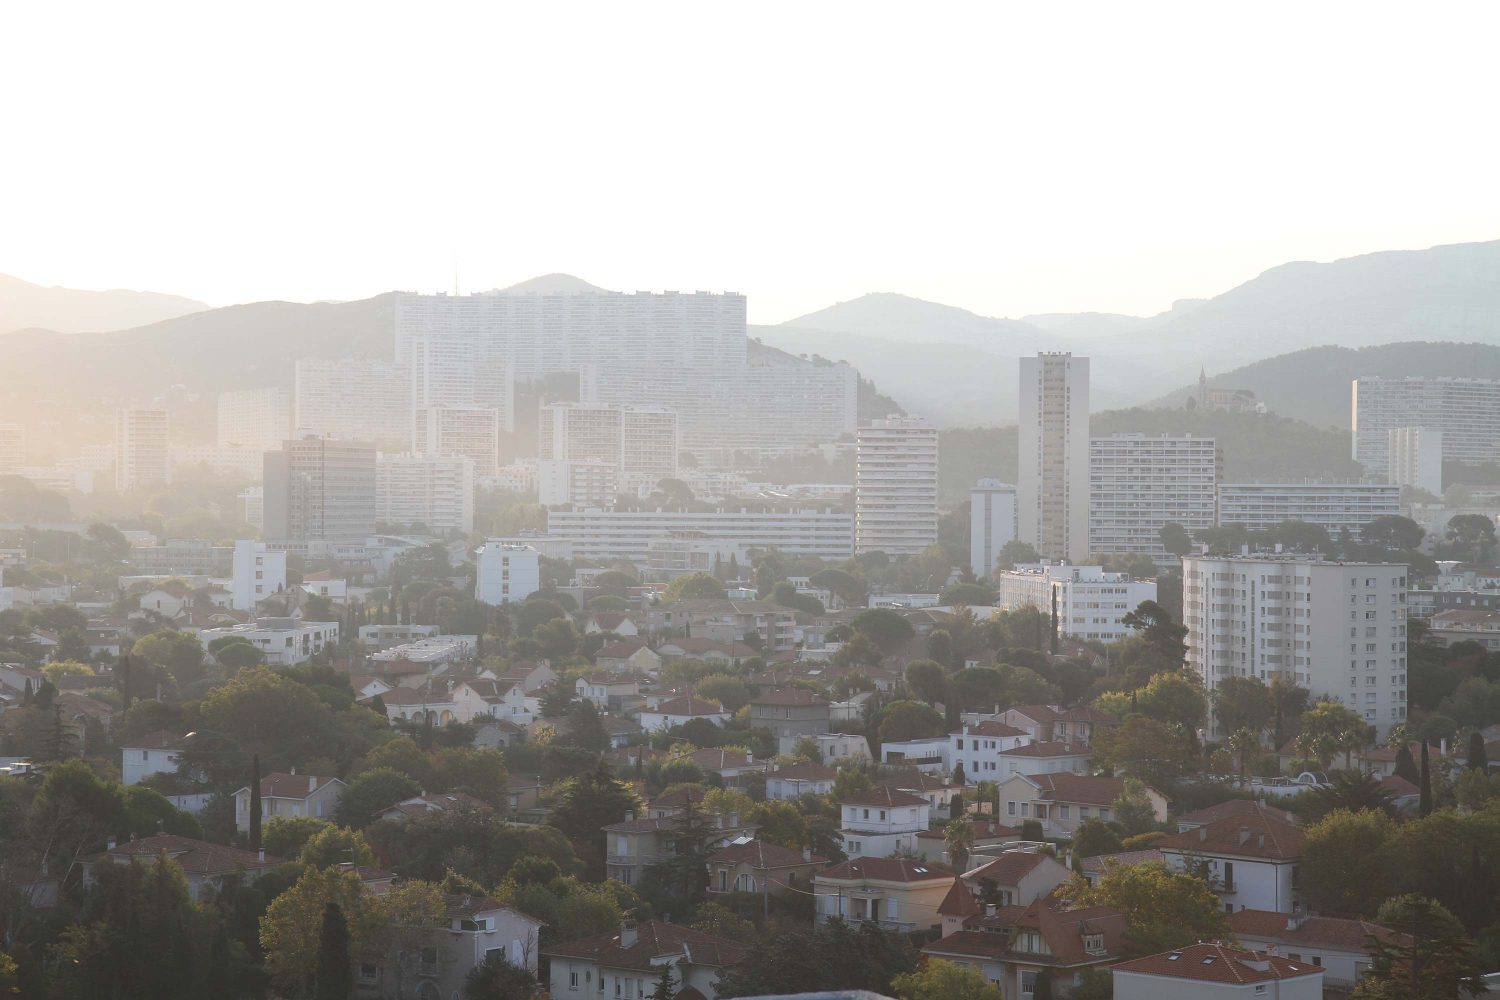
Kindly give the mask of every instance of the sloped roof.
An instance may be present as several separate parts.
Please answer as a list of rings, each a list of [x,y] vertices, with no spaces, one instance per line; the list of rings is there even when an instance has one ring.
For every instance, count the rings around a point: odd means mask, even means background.
[[[1126,920],[1125,913],[1107,906],[1064,910],[1055,899],[1041,897],[1024,907],[1014,906],[999,907],[994,914],[979,918],[982,929],[961,931],[931,943],[922,949],[924,954],[941,956],[946,954],[988,958],[999,960],[1011,955],[1017,960],[1040,965],[1072,966],[1105,963],[1120,956]],[[1047,944],[1048,953],[1027,952],[1014,947],[1017,937],[1013,929],[1034,929]],[[1084,935],[1102,935],[1102,951],[1092,953],[1085,949]],[[1007,930],[1013,933],[995,933]]]
[[[963,726],[961,731],[949,734],[955,736],[962,735],[992,737],[1024,737],[1028,735],[1025,731],[996,720],[983,720],[976,723]]]
[[[542,955],[589,960],[602,967],[632,969],[655,973],[659,971],[652,959],[688,954],[692,965],[720,968],[737,963],[750,950],[745,945],[678,925],[659,921],[645,921],[636,926],[636,941],[630,945],[623,945],[618,931],[562,943],[543,949]]]
[[[707,701],[690,696],[686,696],[659,703],[655,709],[645,710],[655,714],[700,717],[725,713],[721,703]]]
[[[985,864],[965,873],[964,879],[992,880],[1000,885],[1010,886],[1019,884],[1020,880],[1042,865],[1046,855],[1035,851],[1009,850]]]
[[[1159,850],[1152,848],[1145,850],[1113,853],[1086,857],[1081,860],[1082,870],[1086,873],[1101,873],[1111,865],[1125,867],[1137,864],[1163,860],[1163,855]]]
[[[805,860],[801,852],[757,839],[744,843],[731,844],[707,858],[708,863],[731,864],[749,863],[752,868],[776,868],[798,866],[811,863],[826,864],[828,859],[815,855]]]
[[[966,918],[978,915],[982,912],[978,903],[960,878],[955,878],[944,900],[939,904],[938,913],[943,916]]]
[[[1304,833],[1295,825],[1266,811],[1226,817],[1185,832],[1165,837],[1156,842],[1156,847],[1164,851],[1173,850],[1203,854],[1219,854],[1280,860],[1291,860],[1300,856]]]
[[[1068,756],[1091,755],[1092,751],[1086,744],[1051,741],[1026,744],[997,752],[1001,756],[1043,758]]]
[[[262,777],[260,781],[260,793],[263,798],[273,797],[295,799],[304,799],[331,782],[345,783],[336,778],[311,775],[297,775],[280,772],[273,772]]]
[[[1191,945],[1171,952],[1165,952],[1116,965],[1115,972],[1134,973],[1225,984],[1251,984],[1323,974],[1322,967],[1211,943]]]
[[[842,803],[855,805],[889,807],[929,805],[928,800],[888,786],[877,786],[867,791],[857,793],[841,798]]]
[[[185,873],[198,875],[226,874],[241,869],[258,869],[282,864],[282,859],[267,855],[263,860],[257,852],[174,835],[157,835],[120,844],[105,853],[116,860],[138,859],[149,861],[164,853],[178,863]]]
[[[175,749],[180,743],[183,737],[168,730],[158,730],[134,739],[121,742],[121,749]]]
[[[1180,815],[1176,822],[1203,825],[1231,817],[1244,817],[1265,814],[1271,815],[1285,822],[1297,823],[1298,819],[1293,813],[1267,805],[1259,801],[1243,799],[1230,799],[1221,803]]]
[[[1124,789],[1124,779],[1112,777],[1075,775],[1067,772],[1032,775],[1027,777],[1038,785],[1041,797],[1046,800],[1109,806],[1119,799]]]
[[[787,780],[812,781],[832,781],[837,778],[838,772],[835,768],[818,763],[804,762],[781,767],[769,773],[768,778],[781,778]]]
[[[596,655],[596,659],[600,658],[613,659],[627,659],[641,650],[648,648],[644,640],[633,638],[628,638],[612,642],[600,648]]]
[[[1332,947],[1361,952],[1367,950],[1370,938],[1388,942],[1408,939],[1408,935],[1402,935],[1382,925],[1362,920],[1320,916],[1304,916],[1295,928],[1288,925],[1294,920],[1286,913],[1252,909],[1243,909],[1228,915],[1230,927],[1240,938],[1253,938],[1289,944]]]
[[[868,879],[908,883],[951,879],[955,874],[949,866],[920,859],[897,858],[860,857],[841,862],[818,873],[817,878],[855,881]]]

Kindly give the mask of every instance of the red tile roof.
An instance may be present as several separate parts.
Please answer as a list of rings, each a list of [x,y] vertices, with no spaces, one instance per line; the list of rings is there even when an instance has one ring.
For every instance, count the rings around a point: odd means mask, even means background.
[[[1028,732],[995,720],[983,720],[977,723],[964,726],[962,730],[962,735],[993,737],[1023,737],[1028,736]]]
[[[871,790],[850,795],[841,799],[842,803],[855,805],[889,807],[930,805],[926,799],[886,786],[877,786]]]
[[[994,915],[980,918],[981,930],[966,930],[935,941],[923,948],[923,954],[941,956],[946,954],[1002,960],[1008,958],[1038,965],[1077,966],[1108,963],[1120,955],[1126,919],[1124,912],[1108,907],[1062,909],[1056,900],[1043,897],[1024,907],[1015,906],[999,907]],[[1015,947],[1019,930],[1035,930],[1046,943],[1047,953],[1027,952]],[[1086,949],[1084,935],[1102,935],[1102,950],[1091,952]]]
[[[121,749],[173,749],[177,748],[183,737],[168,730],[159,730],[134,739],[121,742]]]
[[[1011,886],[1018,885],[1021,879],[1043,864],[1046,855],[1035,851],[1011,850],[1003,852],[1000,856],[977,868],[965,873],[964,879],[989,880],[1003,886]]]
[[[780,778],[788,780],[811,781],[833,781],[838,776],[837,769],[817,763],[805,762],[785,766],[769,773],[767,778]]]
[[[1180,815],[1177,819],[1177,823],[1206,824],[1229,817],[1242,817],[1265,814],[1269,814],[1286,822],[1297,823],[1298,819],[1293,813],[1270,806],[1258,801],[1243,799],[1230,799],[1221,803]]]
[[[1190,852],[1197,854],[1223,855],[1281,860],[1291,860],[1300,856],[1303,833],[1298,827],[1267,811],[1226,817],[1185,832],[1164,837],[1154,844],[1160,850]]]
[[[1114,966],[1115,973],[1132,973],[1208,982],[1239,985],[1323,975],[1322,967],[1216,944],[1209,943],[1191,945],[1175,951],[1161,953]]]
[[[979,819],[971,816],[970,821],[972,825],[976,843],[983,840],[1011,837],[1019,838],[1023,828],[1006,826],[991,821]],[[924,830],[915,834],[919,838],[945,840],[945,834],[943,830]]]
[[[1076,775],[1069,773],[1056,773],[1027,776],[1038,785],[1042,799],[1053,801],[1109,806],[1119,799],[1124,789],[1124,780],[1120,778]]]
[[[1035,757],[1039,758],[1084,755],[1090,755],[1091,751],[1087,745],[1052,741],[1032,743],[1005,750],[999,751],[998,756]]]
[[[960,878],[955,878],[948,893],[938,907],[938,913],[943,916],[966,918],[978,915],[982,912],[979,905],[972,894]]]
[[[778,868],[798,866],[811,863],[826,864],[828,859],[815,855],[805,860],[801,852],[756,839],[745,843],[731,844],[707,858],[707,863],[732,864],[748,863],[753,868]]]
[[[1272,941],[1292,945],[1323,946],[1362,952],[1367,950],[1371,937],[1388,942],[1407,939],[1408,935],[1401,935],[1384,926],[1366,921],[1322,916],[1304,916],[1299,919],[1282,912],[1242,909],[1227,916],[1231,929],[1240,939]]]
[[[254,870],[272,867],[283,863],[282,859],[266,855],[263,860],[258,852],[172,835],[156,835],[120,844],[105,853],[117,862],[137,859],[150,862],[163,853],[177,862],[185,873],[197,875],[214,875],[231,873],[240,869]]]
[[[652,959],[688,954],[692,965],[722,968],[738,962],[749,950],[747,946],[685,927],[659,921],[645,921],[636,926],[636,941],[630,945],[623,945],[619,931],[562,943],[543,949],[542,954],[551,957],[573,958],[592,961],[601,967],[633,969],[654,973],[660,972]]]
[[[340,779],[311,775],[295,775],[287,773],[275,772],[261,777],[260,786],[262,798],[274,797],[296,799],[304,799],[329,783]]]
[[[818,873],[817,878],[847,881],[874,880],[909,883],[952,879],[955,873],[945,865],[920,859],[861,857],[839,863]]]

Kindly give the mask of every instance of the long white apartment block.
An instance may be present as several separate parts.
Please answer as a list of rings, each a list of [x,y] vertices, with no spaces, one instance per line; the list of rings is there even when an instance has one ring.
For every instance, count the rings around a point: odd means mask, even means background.
[[[471,533],[474,525],[475,469],[473,461],[464,455],[418,455],[381,453],[376,461],[376,520],[382,523],[400,525],[423,524],[434,534]]]
[[[1221,526],[1242,525],[1251,530],[1266,530],[1288,519],[1323,526],[1335,539],[1345,528],[1356,538],[1364,525],[1375,518],[1401,514],[1400,487],[1395,484],[1303,482],[1299,483],[1224,483],[1219,488],[1219,522]]]
[[[169,425],[168,411],[158,409],[128,408],[117,411],[115,430],[115,484],[117,490],[122,491],[148,485],[165,483],[169,480],[170,466],[168,441]]]
[[[980,479],[970,491],[970,569],[980,579],[989,576],[997,567],[1000,554],[1005,545],[1016,538],[1016,487],[993,479]]]
[[[1167,435],[1119,434],[1091,439],[1089,465],[1090,493],[1088,550],[1092,558],[1122,554],[1144,553],[1163,565],[1176,561],[1163,547],[1159,536],[1163,524],[1176,521],[1191,533],[1217,525],[1218,480],[1221,462],[1214,438]]]
[[[1188,666],[1200,675],[1208,692],[1230,676],[1255,678],[1269,684],[1276,676],[1307,689],[1313,698],[1331,697],[1358,711],[1381,737],[1407,717],[1407,601],[1408,567],[1401,564],[1332,562],[1291,555],[1255,555],[1235,557],[1188,556],[1183,559],[1184,624],[1188,627]]]
[[[1500,462],[1500,380],[1453,377],[1406,376],[1402,377],[1361,377],[1352,381],[1352,457],[1363,464],[1368,475],[1382,479],[1388,474],[1389,432],[1397,427],[1422,427],[1442,433],[1445,457],[1468,464]]]
[[[677,412],[659,407],[603,406],[569,403],[545,405],[540,412],[538,450],[538,477],[539,499],[542,504],[608,504],[619,492],[649,491],[664,479],[677,477],[680,440]]]
[[[476,577],[475,598],[482,603],[496,605],[521,602],[540,589],[540,557],[537,550],[529,546],[512,544],[491,538],[476,550]]]
[[[278,387],[262,388],[222,392],[218,397],[216,407],[217,412],[216,439],[219,447],[261,452],[277,449],[292,433],[292,396],[286,389]]]
[[[12,474],[27,464],[27,438],[23,428],[18,424],[0,423],[0,474]]]
[[[294,419],[296,435],[309,434],[372,441],[381,447],[403,450],[411,448],[412,419],[410,369],[387,361],[370,359],[301,359],[295,364]]]
[[[622,560],[646,567],[653,542],[681,535],[733,542],[745,548],[774,549],[789,554],[814,556],[831,560],[849,559],[854,553],[854,520],[849,514],[833,510],[805,509],[781,511],[720,510],[708,512],[655,510],[647,511],[601,509],[549,510],[547,532],[549,538],[571,542],[574,558],[605,561]]]
[[[883,551],[890,555],[918,554],[936,542],[938,522],[937,495],[939,450],[937,430],[919,417],[878,418],[858,431],[855,508],[856,552]]]
[[[1034,546],[1042,558],[1080,563],[1087,559],[1089,538],[1089,359],[1065,353],[1045,353],[1019,361],[1018,485],[1017,538]]]
[[[488,351],[484,342],[461,338],[425,336],[412,339],[407,350],[411,382],[411,405],[416,412],[428,407],[476,408],[496,411],[502,428],[506,433],[514,429],[514,380],[511,366],[507,360]]]
[[[287,584],[287,555],[285,551],[271,549],[264,543],[252,540],[236,540],[233,549],[231,583],[231,608],[243,611],[253,611],[259,602],[283,590]]]
[[[435,405],[414,409],[413,414],[412,437],[414,453],[426,456],[462,456],[471,460],[475,477],[491,478],[497,475],[503,422],[500,411],[493,408]]]
[[[1044,617],[1051,617],[1055,595],[1059,633],[1078,639],[1112,642],[1126,637],[1131,631],[1121,619],[1144,601],[1157,599],[1156,581],[1137,580],[1123,573],[1105,571],[1101,566],[1083,566],[1041,563],[1016,565],[1012,570],[996,573],[997,607],[1003,610],[1037,609]],[[1051,627],[1044,621],[1043,630]]]
[[[395,349],[398,362],[410,359],[415,338],[427,337],[437,341],[466,341],[480,346],[476,357],[495,357],[509,363],[517,380],[593,366],[643,368],[666,366],[714,368],[744,364],[747,352],[746,297],[736,293],[638,292],[631,294],[596,289],[549,292],[499,290],[459,296],[400,293],[395,302]]]
[[[1391,428],[1388,435],[1388,481],[1396,486],[1417,488],[1440,497],[1443,491],[1443,479],[1444,437],[1443,432],[1420,427]]]

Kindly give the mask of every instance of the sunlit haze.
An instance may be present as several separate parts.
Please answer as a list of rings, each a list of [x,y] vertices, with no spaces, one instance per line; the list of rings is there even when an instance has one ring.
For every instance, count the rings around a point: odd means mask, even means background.
[[[397,288],[481,290],[560,270],[609,288],[733,289],[747,294],[751,322],[777,322],[871,291],[897,291],[994,315],[1093,310],[1151,315],[1180,297],[1215,295],[1278,263],[1500,237],[1491,101],[1499,9],[1476,3],[1423,9],[1368,4],[818,5],[254,4],[8,4],[0,14],[0,82],[6,150],[0,161],[0,271],[47,285],[162,290],[220,305],[264,299],[354,299]]]

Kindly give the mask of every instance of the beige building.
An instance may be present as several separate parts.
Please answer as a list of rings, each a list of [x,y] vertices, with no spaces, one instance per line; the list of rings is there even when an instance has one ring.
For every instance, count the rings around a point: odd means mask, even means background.
[[[842,862],[822,870],[814,876],[815,921],[824,922],[838,917],[850,922],[872,922],[887,930],[908,933],[936,928],[942,924],[938,909],[955,880],[955,873],[944,865],[920,859],[902,858],[862,857]]]
[[[342,780],[336,778],[275,772],[261,778],[260,785],[262,823],[274,817],[310,817],[333,821],[341,795],[347,786]],[[236,828],[242,833],[250,832],[251,815],[250,811],[251,789],[247,786],[235,791]]]

